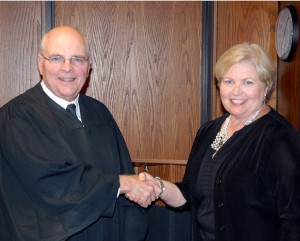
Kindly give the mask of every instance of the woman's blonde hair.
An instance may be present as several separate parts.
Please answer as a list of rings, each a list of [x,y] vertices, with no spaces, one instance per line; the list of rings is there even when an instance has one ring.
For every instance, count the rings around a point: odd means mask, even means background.
[[[223,77],[233,64],[240,62],[251,62],[255,67],[260,81],[264,82],[268,88],[268,92],[266,96],[266,101],[268,101],[274,89],[274,85],[276,77],[276,69],[274,64],[268,55],[262,47],[257,44],[244,43],[238,44],[233,46],[225,52],[222,55],[218,60],[215,66],[214,75],[217,81],[217,85],[220,86],[221,81]]]

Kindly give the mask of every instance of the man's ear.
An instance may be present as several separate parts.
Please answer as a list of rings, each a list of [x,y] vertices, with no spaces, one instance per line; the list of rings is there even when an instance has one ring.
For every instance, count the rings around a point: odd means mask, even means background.
[[[37,57],[37,62],[38,70],[41,76],[43,76],[43,63],[44,59],[43,58],[39,53]]]
[[[89,60],[88,64],[88,68],[87,77],[89,77],[91,73],[92,69],[92,60],[90,57],[89,59],[88,62]]]

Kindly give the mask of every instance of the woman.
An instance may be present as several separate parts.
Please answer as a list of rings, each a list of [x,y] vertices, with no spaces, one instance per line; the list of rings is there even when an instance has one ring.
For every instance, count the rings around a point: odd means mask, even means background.
[[[193,221],[192,236],[194,240],[209,241],[213,240],[240,241],[259,241],[300,240],[300,139],[299,135],[286,120],[273,109],[266,104],[272,94],[276,73],[274,65],[268,56],[261,47],[255,44],[244,43],[232,47],[221,56],[215,67],[215,74],[220,92],[220,96],[223,106],[228,113],[212,121],[207,122],[199,129],[192,147],[183,181],[176,185],[156,177],[157,181],[164,189],[159,197],[168,205],[179,209],[190,208]],[[145,173],[146,179],[153,181],[153,177]]]

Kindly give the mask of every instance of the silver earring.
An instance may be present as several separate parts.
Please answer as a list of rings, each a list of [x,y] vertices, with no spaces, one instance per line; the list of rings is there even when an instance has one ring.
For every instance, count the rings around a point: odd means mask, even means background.
[[[263,101],[263,105],[267,104],[266,103],[266,92],[264,95]]]

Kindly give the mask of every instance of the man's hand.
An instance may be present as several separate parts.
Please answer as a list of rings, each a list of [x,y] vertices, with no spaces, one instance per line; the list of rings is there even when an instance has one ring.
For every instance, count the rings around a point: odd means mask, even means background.
[[[126,197],[130,200],[136,203],[145,208],[149,206],[152,202],[156,200],[157,196],[161,193],[161,189],[157,182],[149,180],[146,180],[146,173],[141,173],[138,175],[121,175],[119,176],[120,180],[120,194],[125,194]]]

